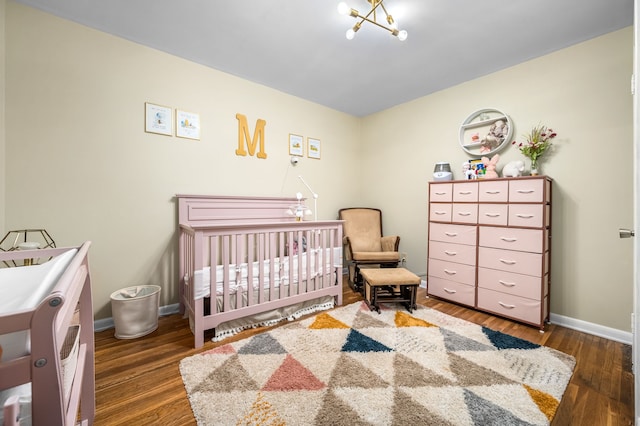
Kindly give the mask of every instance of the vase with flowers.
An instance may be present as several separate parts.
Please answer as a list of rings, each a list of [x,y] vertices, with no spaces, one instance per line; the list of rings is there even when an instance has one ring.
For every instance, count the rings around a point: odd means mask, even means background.
[[[556,137],[557,133],[543,125],[538,125],[531,130],[528,134],[524,135],[524,142],[518,142],[514,140],[512,144],[517,146],[523,155],[531,160],[531,175],[534,176],[539,174],[539,158],[552,146],[552,139]]]

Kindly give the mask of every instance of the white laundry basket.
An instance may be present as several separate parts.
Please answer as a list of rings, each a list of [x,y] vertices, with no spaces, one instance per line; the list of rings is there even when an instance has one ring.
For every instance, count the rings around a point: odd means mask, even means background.
[[[111,300],[112,314],[115,326],[115,337],[119,339],[132,339],[144,336],[156,330],[158,326],[159,306],[161,287],[153,285],[143,285],[130,287],[118,290],[111,294]]]

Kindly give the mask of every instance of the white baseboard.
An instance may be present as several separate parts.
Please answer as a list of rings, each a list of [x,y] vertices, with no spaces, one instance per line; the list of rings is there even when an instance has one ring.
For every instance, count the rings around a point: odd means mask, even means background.
[[[96,320],[94,322],[94,331],[97,332],[107,330],[115,327],[115,325],[112,317]],[[171,305],[163,306],[159,307],[159,316],[164,316],[174,314],[179,312],[179,304],[176,303]]]
[[[580,320],[556,314],[550,313],[550,322],[554,324],[575,330],[622,343],[632,345],[633,336],[632,333]]]

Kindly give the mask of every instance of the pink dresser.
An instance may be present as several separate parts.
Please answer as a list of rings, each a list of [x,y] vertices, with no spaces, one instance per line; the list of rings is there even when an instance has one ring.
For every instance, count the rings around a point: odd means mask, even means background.
[[[551,204],[552,180],[545,176],[507,178],[467,181],[429,182],[429,221],[427,294],[542,328],[549,317],[550,270]]]

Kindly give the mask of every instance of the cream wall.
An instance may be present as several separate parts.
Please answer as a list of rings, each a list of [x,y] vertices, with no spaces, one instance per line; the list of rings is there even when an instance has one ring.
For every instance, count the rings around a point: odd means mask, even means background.
[[[111,316],[109,294],[125,286],[151,283],[163,286],[162,306],[177,302],[176,193],[293,196],[298,191],[310,195],[297,176],[301,174],[318,195],[319,218],[335,219],[339,208],[358,196],[357,188],[343,183],[357,179],[357,143],[360,139],[359,119],[282,93],[49,15],[7,0],[6,98],[8,163],[6,170],[6,229],[47,228],[59,246],[78,244],[87,239],[93,242],[90,256],[97,319]],[[144,105],[146,101],[200,113],[202,132],[201,141],[144,133]],[[252,132],[258,118],[266,120],[265,137],[267,160],[236,156],[238,129],[236,113],[246,114]],[[303,158],[295,168],[289,163],[288,133],[319,138],[322,143],[322,160]]]
[[[5,19],[0,19],[0,171],[6,171],[5,156],[5,103],[5,47],[6,43],[5,30]],[[5,172],[0,172],[0,198],[1,201],[0,206],[4,206],[5,194]],[[0,229],[4,229],[4,225],[5,211],[4,207],[0,207]],[[5,16],[5,0],[0,0],[0,18]]]
[[[385,232],[402,235],[401,250],[408,253],[409,269],[426,274],[427,186],[435,161],[450,161],[459,179],[459,165],[469,158],[457,144],[457,128],[467,115],[478,108],[494,107],[506,111],[516,124],[516,137],[540,122],[557,128],[557,150],[542,165],[543,171],[554,178],[552,313],[627,331],[632,304],[632,242],[617,239],[617,228],[632,224],[632,113],[629,89],[632,55],[632,31],[627,28],[362,119],[355,118],[187,61],[65,21],[6,0],[6,156],[4,210],[5,230],[26,227],[46,227],[60,245],[77,244],[86,239],[93,240],[91,256],[97,319],[110,316],[109,293],[124,286],[156,282],[163,287],[163,305],[177,302],[175,193],[255,195],[289,195],[306,190],[296,178],[301,173],[319,195],[319,217],[333,219],[341,206],[368,205],[384,209]],[[143,102],[151,102],[201,113],[202,141],[143,133]],[[236,156],[237,134],[236,113],[246,114],[252,128],[259,117],[266,120],[267,161]],[[295,169],[289,163],[286,138],[290,132],[322,139],[322,161],[303,158]],[[605,159],[614,169],[613,179],[606,179],[598,170]],[[502,152],[502,164],[521,155],[510,146]]]
[[[455,178],[461,179],[461,164],[470,158],[460,147],[458,141],[458,127],[471,112],[482,108],[496,108],[508,113],[515,124],[514,136],[518,138],[540,122],[558,131],[554,151],[542,162],[542,171],[554,179],[553,195],[552,286],[551,313],[630,332],[633,288],[632,241],[618,239],[618,227],[633,227],[633,152],[632,101],[629,87],[632,70],[632,28],[629,27],[399,106],[365,118],[363,124],[364,154],[361,158],[363,169],[377,172],[367,174],[371,190],[364,192],[363,203],[384,208],[386,234],[401,234],[401,250],[408,252],[408,267],[417,272],[426,273],[427,207],[427,189],[435,161],[450,161]],[[501,152],[499,167],[514,159],[525,159],[511,144]]]

